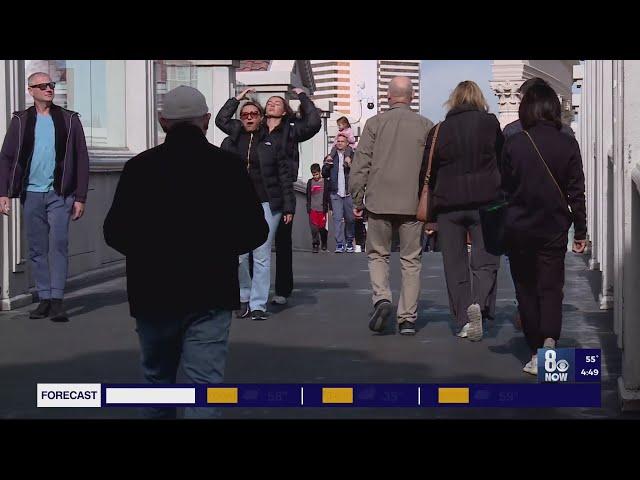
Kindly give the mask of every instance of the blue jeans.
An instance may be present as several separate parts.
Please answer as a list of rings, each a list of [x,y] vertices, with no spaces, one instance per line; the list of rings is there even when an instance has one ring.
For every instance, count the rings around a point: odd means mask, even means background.
[[[239,268],[240,300],[244,303],[248,302],[251,310],[257,310],[266,311],[271,279],[270,271],[271,259],[271,248],[276,232],[279,223],[282,216],[282,212],[278,212],[272,213],[268,202],[263,202],[262,206],[264,210],[265,219],[269,226],[269,234],[266,242],[259,247],[253,250],[253,280],[249,272],[249,253],[239,256]]]
[[[68,231],[74,200],[74,196],[61,197],[51,190],[47,192],[27,192],[24,204],[24,218],[28,243],[31,271],[40,300],[63,298],[68,269]],[[51,246],[51,266],[49,260],[49,254]]]
[[[330,197],[332,205],[334,226],[334,232],[336,244],[340,244],[344,245],[345,237],[346,232],[346,240],[347,244],[352,244],[354,237],[354,219],[352,198],[351,196],[341,197],[335,193],[331,193]],[[343,229],[342,222],[344,218],[344,227]]]
[[[164,315],[160,316],[136,316],[136,324],[141,350],[143,374],[146,381],[153,384],[175,384],[179,365],[182,358],[182,367],[189,383],[205,383],[209,384],[222,383],[228,348],[229,329],[231,322],[231,311],[216,309],[207,311],[177,316]],[[148,407],[143,409],[143,415],[148,418],[165,419],[176,418],[176,407]],[[209,418],[219,416],[220,412],[216,408],[202,407],[186,407],[184,418]]]

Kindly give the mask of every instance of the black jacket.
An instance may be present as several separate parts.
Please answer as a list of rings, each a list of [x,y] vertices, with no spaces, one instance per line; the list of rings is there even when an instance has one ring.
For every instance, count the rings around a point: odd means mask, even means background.
[[[560,193],[526,134],[522,132],[510,136],[505,143],[501,164],[502,186],[507,195],[509,203],[505,225],[507,230],[523,233],[536,238],[551,239],[568,230],[573,222],[575,226],[575,239],[586,239],[586,229],[585,180],[579,146],[574,138],[559,130],[550,122],[542,121],[528,130],[562,192]],[[567,207],[567,203],[571,208],[571,213]]]
[[[267,241],[268,229],[263,210],[245,169],[236,157],[210,144],[200,129],[194,126],[185,125],[176,127],[168,133],[164,143],[138,155],[127,162],[121,175],[112,205],[103,226],[106,243],[126,256],[127,286],[131,315],[175,314],[180,315],[216,308],[231,310],[239,307],[238,255],[252,250]]]
[[[258,159],[263,183],[272,212],[280,211],[284,214],[295,214],[295,200],[292,182],[290,178],[289,163],[284,155],[278,154],[276,146],[265,140],[265,128],[261,127],[257,132],[253,133],[251,144],[256,150],[255,155]],[[221,148],[226,151],[234,153],[240,157],[242,164],[246,166],[247,152],[241,152],[239,147],[241,143],[249,146],[249,142],[241,142],[241,137],[252,135],[244,130],[242,122],[233,118],[239,103],[235,98],[230,98],[218,113],[215,120],[216,125],[229,136],[222,141]]]
[[[327,213],[329,209],[329,182],[325,179],[323,179],[323,197],[322,202],[323,208],[323,212]],[[311,186],[314,178],[308,180],[306,188],[306,209],[307,213],[311,213]]]
[[[433,193],[433,204],[432,215],[442,212],[479,208],[499,198],[500,178],[498,164],[501,154],[504,138],[498,121],[495,115],[484,112],[470,105],[462,105],[450,111],[441,125],[436,143],[430,179],[430,187]],[[428,135],[420,179],[421,187],[426,172],[428,156],[435,130],[435,126]]]
[[[89,159],[84,132],[78,113],[53,104],[50,108],[50,114],[55,128],[55,162],[53,188],[56,193],[63,196],[73,195],[76,201],[85,203],[87,198],[89,175]],[[16,198],[23,197],[26,192],[25,186],[29,179],[32,156],[34,149],[37,112],[34,105],[25,110],[13,113],[0,153],[0,195]]]
[[[518,119],[506,125],[503,130],[503,134],[505,138],[505,140],[511,136],[515,134],[519,133],[523,131],[522,125],[520,120]],[[575,134],[571,127],[567,126],[569,125],[562,124],[561,131],[562,132],[575,138]]]
[[[291,180],[294,184],[298,180],[299,160],[299,143],[310,139],[315,136],[322,126],[320,112],[305,93],[298,94],[301,108],[301,117],[284,117],[281,124],[271,132],[270,137],[275,139],[281,151],[287,159],[290,173]]]
[[[339,170],[338,172],[339,158],[337,150],[331,155],[333,164],[324,162],[322,169],[322,177],[328,180],[327,184],[328,184],[329,193],[338,193],[338,178]],[[345,193],[349,195],[349,176],[351,167],[344,163],[343,168],[345,179]],[[344,157],[350,157],[353,162],[354,153],[352,148],[348,147],[344,153]]]

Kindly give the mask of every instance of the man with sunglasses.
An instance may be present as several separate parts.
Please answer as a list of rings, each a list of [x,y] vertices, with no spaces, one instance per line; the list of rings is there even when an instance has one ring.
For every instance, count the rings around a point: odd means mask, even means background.
[[[249,253],[242,255],[239,260],[240,300],[242,305],[236,316],[241,319],[251,316],[252,320],[260,321],[268,319],[266,308],[270,287],[271,248],[281,217],[288,223],[291,222],[295,208],[293,185],[286,156],[277,153],[277,146],[267,138],[267,132],[263,122],[263,109],[257,102],[247,101],[240,109],[240,120],[232,119],[240,103],[254,89],[245,89],[236,96],[229,99],[218,113],[215,120],[216,126],[229,135],[221,144],[222,149],[237,154],[246,168],[264,210],[265,219],[269,226],[269,234],[266,242],[252,251],[253,257],[253,279],[249,273]]]
[[[36,319],[49,317],[53,321],[69,321],[62,304],[68,268],[68,232],[70,219],[77,220],[83,216],[88,188],[89,161],[85,137],[78,113],[63,108],[53,103],[55,84],[47,73],[38,72],[28,76],[28,92],[34,100],[34,105],[25,110],[13,113],[0,153],[0,213],[6,215],[10,213],[10,198],[19,198],[24,206],[24,218],[27,234],[31,271],[40,302],[37,308],[30,312],[30,318]]]

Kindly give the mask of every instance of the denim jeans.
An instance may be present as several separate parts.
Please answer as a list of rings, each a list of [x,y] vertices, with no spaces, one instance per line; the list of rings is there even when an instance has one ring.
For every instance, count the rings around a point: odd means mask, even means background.
[[[346,232],[346,240],[347,244],[352,244],[354,237],[354,223],[353,204],[351,196],[341,197],[335,193],[331,193],[330,196],[333,212],[334,228],[334,232],[336,244],[340,244],[344,245],[345,237]],[[344,228],[342,224],[344,218]]]
[[[27,236],[31,271],[40,300],[55,298],[62,299],[65,287],[68,269],[68,231],[74,200],[73,196],[61,197],[51,190],[47,192],[27,192],[24,204],[24,219]]]
[[[209,384],[222,383],[228,348],[229,329],[231,321],[231,311],[215,309],[179,316],[164,315],[160,316],[136,316],[136,323],[141,351],[143,374],[146,381],[153,384],[175,384],[179,365],[182,359],[182,368],[189,383],[205,383]],[[176,418],[176,407],[145,407],[142,414],[147,418],[164,419]],[[184,418],[210,418],[219,416],[220,412],[216,408],[202,407],[186,407]]]
[[[248,302],[251,310],[257,310],[266,311],[266,307],[269,294],[271,277],[270,273],[271,259],[271,248],[278,225],[282,216],[281,212],[272,213],[268,202],[263,202],[262,206],[264,210],[265,219],[269,226],[269,233],[266,242],[259,247],[253,250],[253,279],[249,273],[249,253],[239,256],[239,270],[240,298],[241,302]]]

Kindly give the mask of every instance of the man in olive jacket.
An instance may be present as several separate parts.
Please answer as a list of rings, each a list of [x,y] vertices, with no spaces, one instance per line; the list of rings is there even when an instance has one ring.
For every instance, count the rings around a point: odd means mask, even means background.
[[[413,95],[413,89],[409,77],[394,77],[389,84],[388,95],[390,109],[371,118],[366,123],[352,165],[350,177],[350,189],[353,200],[355,217],[361,217],[365,206],[368,212],[367,248],[373,296],[374,312],[369,321],[369,329],[378,332],[383,331],[392,309],[392,297],[389,281],[389,262],[393,232],[398,229],[400,241],[402,284],[397,313],[400,334],[414,335],[420,284],[423,223],[416,220],[416,212],[419,200],[419,188],[417,180],[420,172],[427,136],[434,123],[410,110],[410,106]]]

